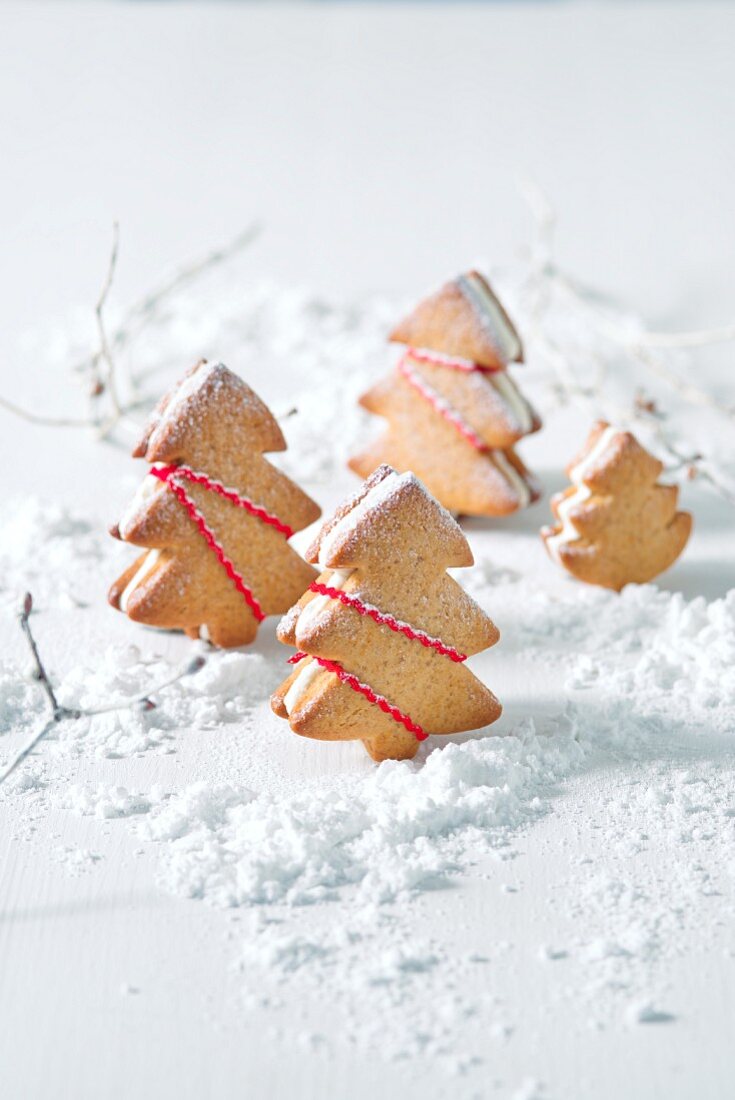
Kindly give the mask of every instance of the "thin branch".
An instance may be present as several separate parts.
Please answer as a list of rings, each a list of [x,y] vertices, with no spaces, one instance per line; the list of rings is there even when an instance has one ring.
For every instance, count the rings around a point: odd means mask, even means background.
[[[697,476],[710,485],[728,504],[735,505],[735,485],[708,455],[686,453],[677,443],[666,426],[667,414],[653,403],[642,401],[638,391],[628,409],[615,408],[606,379],[609,357],[586,349],[586,379],[589,375],[590,357],[597,365],[597,377],[588,385],[582,385],[571,364],[573,356],[550,336],[548,320],[555,290],[566,297],[565,310],[581,309],[592,329],[622,351],[632,363],[661,379],[687,404],[706,407],[731,420],[735,419],[735,407],[725,407],[709,392],[681,377],[653,352],[656,347],[696,347],[722,339],[735,339],[735,326],[696,333],[666,334],[641,332],[636,325],[614,318],[621,311],[614,302],[559,269],[553,260],[553,232],[556,221],[553,208],[541,189],[533,182],[523,181],[521,189],[536,222],[536,234],[531,253],[530,271],[526,283],[526,293],[530,295],[529,346],[549,364],[555,377],[555,388],[561,399],[581,405],[588,415],[597,416],[605,412],[605,417],[619,424],[644,419],[660,449],[674,461],[676,470],[686,469],[690,477]]]
[[[85,418],[52,417],[34,413],[0,395],[0,407],[30,423],[52,427],[95,428],[99,438],[104,438],[130,412],[142,404],[133,378],[128,379],[133,398],[124,404],[118,393],[114,352],[123,348],[154,318],[160,306],[173,294],[215,266],[232,258],[256,239],[261,231],[261,223],[254,223],[238,234],[226,245],[212,250],[202,257],[178,270],[169,278],[129,308],[120,325],[109,335],[104,316],[116,272],[119,250],[119,227],[117,221],[113,227],[113,242],[105,278],[94,309],[99,344],[94,351],[72,365],[71,372],[86,374],[91,378],[90,395],[93,403],[90,415]],[[103,416],[95,408],[106,393],[111,406],[110,415]],[[100,374],[100,363],[105,363],[104,375]]]
[[[735,323],[717,328],[681,332],[677,333],[649,332],[643,333],[640,338],[640,343],[648,347],[669,348],[693,348],[735,340]]]
[[[33,606],[31,593],[25,593],[19,617],[20,625],[28,643],[34,661],[36,678],[43,688],[51,709],[51,717],[41,729],[37,731],[0,774],[0,786],[13,773],[55,726],[66,720],[75,720],[134,707],[140,705],[145,709],[151,709],[155,706],[150,697],[184,678],[199,671],[206,662],[206,658],[199,654],[176,673],[147,691],[100,707],[82,708],[70,708],[59,704],[48,674],[40,655],[29,621]]]
[[[99,357],[97,361],[102,360],[106,368],[101,392],[106,389],[111,402],[115,419],[119,418],[122,411],[118,397],[115,376],[115,365],[108,339],[104,319],[104,310],[113,282],[116,269],[119,249],[119,225],[117,221],[113,225],[113,242],[106,276],[98,299],[95,306],[95,312],[99,341]]]
[[[47,722],[30,740],[24,747],[11,761],[8,765],[0,774],[0,786],[4,783],[17,769],[32,752],[35,747],[43,740],[54,727],[60,719],[50,718]]]
[[[731,419],[735,419],[735,408],[724,407],[708,392],[680,377],[647,349],[647,333],[643,332],[631,336],[612,322],[607,314],[594,303],[594,295],[580,284],[562,273],[555,266],[548,266],[548,276],[557,286],[570,296],[590,314],[599,331],[612,342],[621,347],[680,394],[684,400],[710,409]]]
[[[81,716],[88,717],[128,708],[140,703],[147,704],[151,703],[150,697],[184,678],[197,672],[203,668],[206,661],[205,656],[197,655],[185,666],[167,679],[157,684],[153,689],[100,707],[86,708],[79,712]]]
[[[165,300],[209,269],[228,260],[255,241],[262,231],[260,222],[254,222],[242,231],[226,245],[209,251],[204,256],[181,268],[154,290],[149,292],[129,309],[123,322],[113,337],[114,346],[120,346],[127,341],[127,331],[134,321],[141,318],[149,319]]]
[[[29,620],[33,607],[32,593],[28,592],[24,595],[19,618],[19,623],[28,643],[35,666],[35,676],[45,692],[49,701],[54,721],[58,721],[63,709],[59,705],[48,675],[40,657],[38,649],[30,625]]]
[[[0,395],[0,406],[29,423],[45,426],[56,427],[90,427],[93,422],[89,419],[48,417],[30,412]]]

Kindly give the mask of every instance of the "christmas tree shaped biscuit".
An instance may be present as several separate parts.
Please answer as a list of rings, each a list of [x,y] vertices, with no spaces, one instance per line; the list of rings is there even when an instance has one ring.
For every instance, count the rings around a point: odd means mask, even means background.
[[[539,498],[539,493],[530,474],[512,447],[520,438],[539,429],[541,421],[507,374],[507,363],[523,361],[521,341],[504,309],[481,274],[473,271],[448,283],[424,301],[391,332],[391,339],[409,346],[393,373],[361,397],[363,408],[388,420],[387,432],[349,462],[352,469],[365,478],[383,461],[400,470],[412,469],[444,506],[458,513],[497,516],[509,514]]]
[[[316,574],[288,544],[289,536],[315,520],[321,512],[316,504],[262,456],[286,448],[281,429],[265,405],[245,383],[223,365],[201,362],[161,401],[133,455],[151,463],[151,469],[119,523],[111,530],[114,536],[147,549],[111,587],[108,601],[136,621],[159,627],[181,629],[193,637],[203,637],[222,647],[251,643],[264,616],[285,612]]]
[[[691,533],[692,517],[688,512],[677,512],[678,487],[657,483],[664,466],[643,448],[632,434],[599,421],[594,425],[583,450],[566,470],[573,485],[552,498],[551,507],[557,523],[541,531],[549,555],[580,580],[618,590],[628,583],[646,583],[669,567],[681,553]]]
[[[458,525],[412,473],[400,474],[382,465],[322,529],[306,556],[324,571],[279,625],[278,640],[297,647],[295,670],[272,696],[272,707],[301,736],[324,740],[361,740],[374,760],[413,758],[421,741],[430,734],[449,734],[482,727],[496,720],[502,710],[496,698],[466,667],[466,657],[494,645],[500,635],[490,619],[445,570],[473,564],[472,553]]]

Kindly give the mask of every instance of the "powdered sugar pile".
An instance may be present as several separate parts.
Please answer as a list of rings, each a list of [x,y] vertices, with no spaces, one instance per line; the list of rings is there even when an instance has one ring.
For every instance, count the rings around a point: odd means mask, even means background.
[[[508,831],[533,819],[542,807],[541,797],[561,778],[568,775],[585,753],[576,740],[573,722],[548,722],[541,737],[529,719],[508,737],[473,740],[432,752],[422,767],[406,762],[385,762],[364,780],[284,798],[260,797],[222,785],[209,791],[200,784],[178,795],[152,815],[148,831],[154,838],[168,840],[166,880],[179,892],[202,897],[224,906],[280,902],[299,906],[325,900],[343,887],[359,886],[354,905],[388,903],[409,892],[431,889],[464,866],[469,851],[473,858],[494,847],[506,845]]]
[[[469,530],[478,565],[456,577],[501,627],[501,644],[471,663],[507,706],[493,734],[430,740],[413,763],[371,765],[359,752],[297,741],[269,711],[267,697],[286,671],[268,623],[249,653],[205,653],[205,668],[153,696],[154,708],[134,707],[63,724],[0,795],[0,809],[15,815],[15,834],[27,838],[56,807],[100,832],[100,848],[51,845],[51,856],[75,874],[104,860],[104,832],[119,829],[155,861],[163,888],[227,911],[211,915],[233,937],[246,1009],[307,1049],[326,1052],[339,1041],[388,1058],[421,1057],[467,1073],[560,1003],[581,1004],[594,1027],[628,1027],[670,1021],[677,1015],[667,969],[696,942],[700,951],[717,941],[717,921],[733,915],[735,594],[709,602],[647,586],[613,594],[564,581],[552,570],[536,540],[511,521],[503,528]],[[340,500],[355,486],[343,473],[344,458],[365,426],[353,398],[394,356],[384,348],[385,329],[397,310],[377,301],[356,309],[330,306],[307,294],[264,284],[250,290],[220,285],[212,296],[181,295],[145,347],[150,380],[161,391],[199,355],[222,359],[247,377],[249,363],[264,363],[262,395],[279,414],[286,391],[300,412],[283,424],[291,449],[282,461],[308,491],[312,482]],[[0,539],[0,607],[7,639],[17,638],[17,594],[30,586],[40,608],[34,618],[62,703],[89,708],[151,690],[193,653],[189,642],[146,631],[101,608],[101,583],[116,576],[130,551],[105,535],[101,519],[26,499],[8,509]],[[21,648],[0,669],[0,748],[9,757],[44,713],[39,689],[23,676]],[[538,874],[544,861],[556,869],[543,914],[524,909],[523,875]],[[538,966],[538,984],[515,993],[514,955],[529,949]],[[469,936],[463,905],[483,907],[482,938]],[[272,362],[291,374],[280,392],[267,392]]]

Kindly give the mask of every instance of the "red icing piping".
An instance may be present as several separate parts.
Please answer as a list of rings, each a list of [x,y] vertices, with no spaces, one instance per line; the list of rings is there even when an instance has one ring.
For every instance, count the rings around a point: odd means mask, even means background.
[[[350,595],[339,589],[314,581],[310,586],[310,591],[338,600],[345,606],[353,608],[360,614],[369,617],[379,624],[388,626],[394,632],[403,634],[409,639],[419,641],[424,647],[433,649],[457,663],[465,662],[467,655],[461,653],[453,647],[419,629],[413,627],[388,613],[382,612],[377,608],[365,603],[357,597]]]
[[[337,662],[322,657],[312,656],[313,660],[326,670],[336,675],[340,681],[348,686],[353,690],[362,695],[397,722],[401,724],[420,741],[426,740],[429,734],[406,714],[369,686],[347,671]],[[288,663],[295,664],[310,655],[303,652],[298,652],[289,659]]]
[[[151,472],[155,474],[158,469],[161,475],[166,475],[160,479],[164,481],[169,474],[174,474],[177,478],[182,477],[201,486],[207,490],[213,492],[246,511],[266,524],[274,527],[288,539],[294,534],[294,529],[282,522],[279,518],[248,498],[239,494],[234,490],[226,488],[222,483],[201,472],[197,472],[185,465],[170,465],[159,468],[154,467]]]
[[[400,361],[397,368],[399,372],[414,389],[477,450],[486,454],[490,449],[465,420],[456,412],[430,387],[423,381],[416,371],[411,368],[408,362],[411,353],[407,353]]]
[[[258,600],[220,544],[204,517],[186,491],[175,479],[182,470],[186,471],[182,475],[192,481],[202,477],[209,481],[206,475],[196,475],[192,478],[187,476],[194,473],[188,467],[167,466],[163,467],[152,467],[150,473],[164,483],[182,505],[230,578],[237,589],[242,595],[257,621],[262,622],[266,617]],[[216,488],[219,483],[211,481],[211,485],[204,486],[224,496],[232,491]],[[248,498],[238,498],[238,503]]]
[[[471,373],[475,372],[482,373],[496,373],[503,370],[503,367],[491,367],[467,360],[436,355],[432,355],[430,351],[409,347],[407,354],[416,361]]]

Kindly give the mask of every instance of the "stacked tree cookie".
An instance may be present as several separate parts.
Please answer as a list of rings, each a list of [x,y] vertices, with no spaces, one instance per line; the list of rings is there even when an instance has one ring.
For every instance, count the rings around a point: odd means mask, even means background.
[[[150,470],[120,521],[110,530],[114,536],[147,550],[110,587],[109,602],[136,621],[163,628],[176,628],[224,647],[248,644],[255,638],[259,624],[268,615],[285,613],[314,577],[316,572],[288,545],[289,537],[318,518],[321,509],[289,479],[264,458],[264,453],[286,449],[282,431],[266,406],[242,380],[223,365],[201,362],[160,402],[133,454],[151,463]]]
[[[506,516],[538,499],[540,491],[513,447],[522,437],[540,429],[541,421],[508,374],[508,364],[523,362],[523,348],[515,327],[485,279],[474,270],[453,280],[427,298],[391,332],[390,339],[408,346],[393,373],[368,391],[360,401],[366,409],[388,420],[387,432],[349,462],[352,469],[365,478],[384,461],[400,471],[412,470],[445,507],[459,514]]]
[[[388,466],[381,466],[324,526],[305,556],[324,570],[278,627],[278,640],[299,650],[291,660],[297,668],[272,696],[272,707],[301,736],[323,740],[362,740],[373,760],[412,758],[428,734],[450,734],[491,724],[502,710],[493,693],[478,680],[465,664],[467,657],[494,645],[500,635],[492,621],[445,570],[474,564],[470,547],[456,522],[412,473],[399,474]]]

